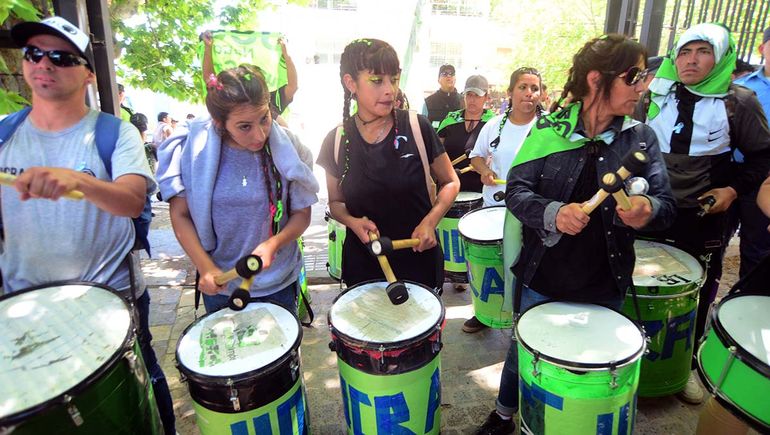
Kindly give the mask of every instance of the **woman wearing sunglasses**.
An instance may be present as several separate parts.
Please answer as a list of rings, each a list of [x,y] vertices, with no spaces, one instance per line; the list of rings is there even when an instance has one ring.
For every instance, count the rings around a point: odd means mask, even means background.
[[[636,229],[657,229],[669,226],[675,214],[675,203],[669,186],[667,172],[659,150],[655,133],[647,126],[629,118],[644,91],[646,52],[643,46],[621,35],[607,35],[588,42],[575,54],[562,97],[571,96],[573,101],[561,110],[540,118],[523,144],[508,174],[505,205],[523,226],[523,249],[513,271],[518,279],[520,302],[514,311],[522,313],[539,302],[558,301],[601,304],[619,310],[630,287],[635,259],[633,244]],[[650,162],[638,175],[646,178],[650,186],[648,194],[630,196],[631,208],[624,211],[610,196],[589,216],[580,207],[599,190],[598,182],[603,174],[620,168],[623,155],[643,144]],[[483,434],[506,434],[514,431],[513,416],[518,410],[518,357],[515,344],[509,350],[503,370],[496,408],[477,433]]]

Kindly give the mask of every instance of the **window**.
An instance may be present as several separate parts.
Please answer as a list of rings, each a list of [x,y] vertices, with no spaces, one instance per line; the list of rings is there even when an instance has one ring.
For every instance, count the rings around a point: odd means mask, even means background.
[[[488,0],[431,0],[433,14],[440,15],[475,17],[480,17],[485,16],[485,3],[488,7]]]
[[[314,63],[323,64],[339,64],[342,52],[349,41],[335,40],[317,40],[315,45],[317,58],[314,57]]]
[[[430,61],[430,67],[439,67],[445,64],[450,64],[457,68],[462,68],[462,46],[460,43],[440,42],[431,42]]]
[[[357,0],[312,0],[310,4],[311,7],[321,9],[327,9],[347,11],[353,11],[357,10]]]

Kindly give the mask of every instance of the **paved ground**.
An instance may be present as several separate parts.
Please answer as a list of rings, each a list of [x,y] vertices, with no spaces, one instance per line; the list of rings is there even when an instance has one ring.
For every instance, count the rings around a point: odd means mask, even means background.
[[[511,331],[487,330],[474,334],[461,333],[462,322],[472,314],[469,292],[457,292],[447,286],[442,298],[446,308],[446,326],[443,336],[444,347],[441,353],[442,415],[442,434],[467,434],[486,417],[493,406],[497,391],[502,363],[509,345]],[[169,381],[177,417],[177,427],[180,434],[198,434],[187,386],[179,381],[179,373],[175,366],[175,349],[180,334],[194,320],[193,293],[194,270],[177,243],[170,226],[166,203],[155,203],[156,214],[151,235],[154,258],[143,260],[143,270],[148,277],[153,304],[150,319],[155,348]],[[325,270],[326,256],[326,224],[323,219],[324,204],[314,207],[312,223],[305,236],[305,251],[314,309],[317,315],[311,328],[305,328],[301,347],[302,365],[307,392],[312,434],[344,434],[344,421],[336,357],[328,348],[329,336],[326,315],[340,290],[338,285],[330,282]],[[636,423],[637,434],[694,434],[699,407],[684,404],[674,397],[654,399],[639,399]],[[727,290],[736,279],[737,267],[736,249],[732,246],[728,254],[722,288]],[[202,306],[197,314],[204,315]]]

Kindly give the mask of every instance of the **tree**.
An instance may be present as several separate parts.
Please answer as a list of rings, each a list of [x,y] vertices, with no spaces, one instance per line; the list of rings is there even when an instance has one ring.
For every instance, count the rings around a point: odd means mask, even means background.
[[[28,99],[21,95],[29,95],[29,91],[26,87],[22,78],[17,74],[11,73],[20,70],[20,56],[17,50],[3,50],[0,54],[0,85],[0,115],[16,111],[29,104]],[[47,10],[46,0],[38,0],[34,3],[30,0],[10,0],[10,2],[0,2],[0,22],[3,28],[10,28],[12,24],[18,21],[37,21],[41,15],[40,10]]]

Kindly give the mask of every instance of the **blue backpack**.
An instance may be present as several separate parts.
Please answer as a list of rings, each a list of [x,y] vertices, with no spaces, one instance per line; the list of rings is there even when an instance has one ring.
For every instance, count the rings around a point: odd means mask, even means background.
[[[111,158],[116,146],[120,130],[121,119],[100,111],[95,128],[95,141],[99,155],[109,176],[112,177]],[[148,237],[152,217],[151,200],[147,195],[143,210],[139,217],[132,219],[134,225],[137,244],[134,246],[143,249],[150,255],[150,245]],[[0,120],[0,147],[9,139],[28,115],[31,109],[27,107]]]

